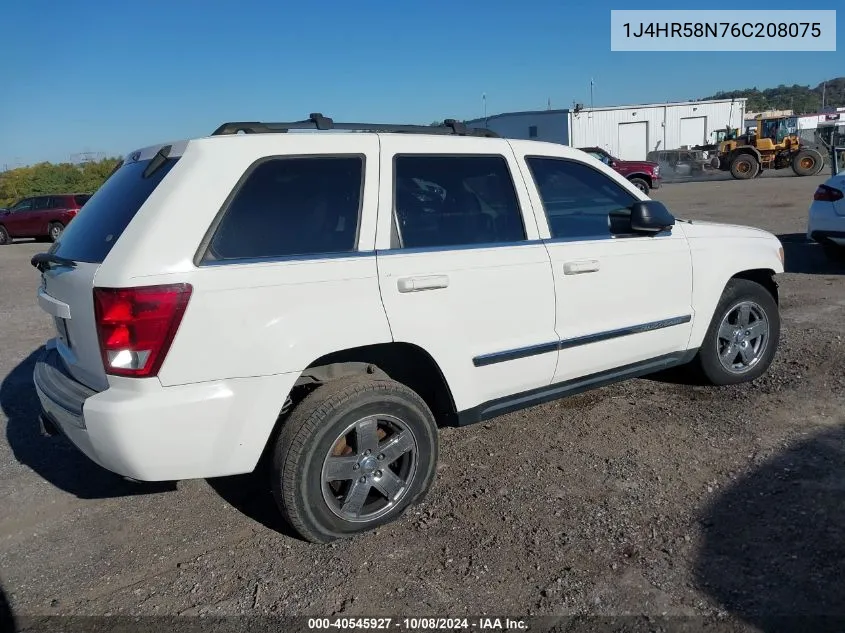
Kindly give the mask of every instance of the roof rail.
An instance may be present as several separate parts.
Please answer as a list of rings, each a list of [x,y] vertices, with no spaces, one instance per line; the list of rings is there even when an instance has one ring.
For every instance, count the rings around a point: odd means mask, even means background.
[[[442,125],[438,126],[394,124],[345,123],[338,123],[320,113],[312,113],[307,120],[290,122],[228,122],[221,125],[213,132],[211,136],[237,134],[242,132],[246,134],[257,133],[285,133],[291,130],[342,130],[399,133],[433,134],[487,137],[498,138],[499,134],[487,129],[467,127],[465,124],[454,119],[446,119]]]

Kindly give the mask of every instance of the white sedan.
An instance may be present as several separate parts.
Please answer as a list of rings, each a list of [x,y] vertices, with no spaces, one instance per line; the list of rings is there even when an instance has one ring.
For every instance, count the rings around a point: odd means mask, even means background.
[[[836,160],[833,164],[833,175],[823,184],[819,185],[815,193],[814,198],[809,210],[807,233],[807,238],[820,244],[824,247],[827,254],[835,258],[841,257],[845,251],[845,148],[836,148]]]

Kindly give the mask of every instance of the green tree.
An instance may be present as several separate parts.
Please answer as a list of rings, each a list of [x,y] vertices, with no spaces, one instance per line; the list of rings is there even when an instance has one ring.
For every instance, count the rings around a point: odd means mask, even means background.
[[[60,163],[56,164],[45,162],[0,173],[0,207],[9,206],[23,197],[63,193],[92,193],[99,188],[111,172],[120,159],[116,158],[107,158],[100,161],[85,163],[80,165],[69,163]]]

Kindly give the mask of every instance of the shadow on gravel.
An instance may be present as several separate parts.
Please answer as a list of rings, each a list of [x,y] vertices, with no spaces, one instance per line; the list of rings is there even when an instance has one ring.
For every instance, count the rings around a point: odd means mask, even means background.
[[[10,602],[3,589],[2,585],[0,585],[0,632],[5,633],[14,633],[18,630],[16,620]]]
[[[136,483],[130,482],[98,466],[79,451],[63,436],[46,437],[41,434],[38,421],[40,406],[32,381],[32,374],[36,361],[43,351],[43,346],[32,353],[12,370],[0,385],[0,407],[8,419],[6,433],[8,442],[16,459],[33,470],[53,485],[80,498],[92,499],[156,493],[175,490],[175,483]]]
[[[845,558],[845,426],[814,435],[798,443],[736,482],[723,492],[702,516],[704,539],[694,570],[698,586],[722,604],[730,613],[767,632],[845,630],[845,583],[842,579],[842,563]]]
[[[838,261],[831,260],[826,255],[822,246],[807,239],[805,234],[801,233],[779,234],[778,239],[782,242],[784,250],[785,268],[787,273],[838,275],[845,274],[845,257]]]
[[[275,502],[269,483],[269,474],[260,462],[259,467],[252,473],[248,474],[217,478],[207,480],[210,486],[227,502],[243,514],[264,526],[281,534],[299,540],[303,539],[284,521]]]

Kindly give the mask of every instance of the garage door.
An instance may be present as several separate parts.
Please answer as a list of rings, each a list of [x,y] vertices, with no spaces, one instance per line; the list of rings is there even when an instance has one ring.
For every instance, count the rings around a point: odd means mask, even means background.
[[[693,146],[706,143],[706,117],[692,117],[688,118],[681,118],[680,123],[680,147],[689,146]]]
[[[645,160],[648,149],[648,123],[644,121],[642,122],[618,124],[618,136],[619,158],[625,160]]]

